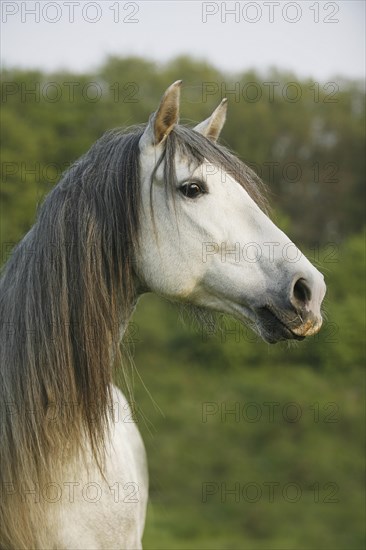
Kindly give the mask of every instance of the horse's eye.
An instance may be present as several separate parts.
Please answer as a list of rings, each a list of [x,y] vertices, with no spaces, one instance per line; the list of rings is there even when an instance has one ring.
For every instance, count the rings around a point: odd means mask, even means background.
[[[180,192],[186,197],[193,199],[205,193],[205,189],[197,182],[188,182],[183,184],[180,188]]]

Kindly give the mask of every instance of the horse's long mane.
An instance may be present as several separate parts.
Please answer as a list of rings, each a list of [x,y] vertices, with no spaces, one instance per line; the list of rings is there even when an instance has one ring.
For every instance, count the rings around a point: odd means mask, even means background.
[[[120,326],[133,299],[132,249],[138,230],[139,183],[138,146],[141,130],[126,134],[115,132],[107,134],[92,147],[89,152],[73,165],[46,199],[40,210],[37,222],[13,253],[6,267],[1,283],[2,348],[1,353],[1,406],[4,407],[1,426],[2,482],[7,484],[8,502],[15,504],[11,518],[6,510],[2,529],[9,529],[3,536],[2,544],[7,548],[30,548],[36,534],[31,526],[33,520],[22,503],[27,492],[43,485],[48,481],[57,482],[59,465],[70,460],[86,441],[100,463],[109,402],[112,358],[117,360]]]
[[[1,459],[0,546],[7,549],[34,548],[42,544],[35,526],[40,525],[44,516],[44,503],[28,506],[26,494],[51,482],[57,482],[61,467],[87,448],[99,466],[103,466],[103,452],[107,426],[113,363],[120,363],[119,343],[121,326],[128,318],[136,298],[136,275],[134,271],[134,258],[138,246],[140,193],[139,160],[139,140],[145,128],[137,127],[124,132],[118,131],[108,132],[66,172],[41,206],[36,223],[15,249],[5,267],[1,282],[1,368],[0,372],[1,440]],[[176,127],[168,137],[160,162],[164,162],[164,175],[167,189],[174,190],[176,182],[174,159],[178,150],[198,164],[205,158],[233,175],[248,191],[256,201],[263,205],[258,181],[253,172],[228,152],[195,132],[183,127]]]

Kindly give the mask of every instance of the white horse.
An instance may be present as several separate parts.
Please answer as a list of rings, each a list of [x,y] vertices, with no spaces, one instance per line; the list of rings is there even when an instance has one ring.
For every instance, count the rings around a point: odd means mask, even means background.
[[[169,87],[146,127],[106,134],[62,179],[43,205],[38,221],[12,255],[2,281],[2,313],[5,323],[2,380],[4,387],[1,401],[7,403],[3,433],[3,478],[1,548],[104,549],[141,549],[148,493],[148,476],[143,443],[125,397],[112,383],[111,362],[118,357],[118,334],[122,336],[139,297],[149,290],[176,301],[229,314],[250,325],[266,342],[303,338],[316,333],[322,324],[321,305],[325,292],[324,279],[281,230],[274,225],[261,208],[262,201],[254,173],[216,142],[226,118],[226,100],[222,101],[210,117],[191,130],[178,125],[180,80]],[[61,404],[67,402],[67,413],[61,410]]]

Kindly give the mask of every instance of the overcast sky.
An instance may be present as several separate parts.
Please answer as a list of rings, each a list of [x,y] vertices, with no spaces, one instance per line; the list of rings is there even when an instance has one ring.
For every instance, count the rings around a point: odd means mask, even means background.
[[[130,2],[108,1],[61,1],[23,2],[2,0],[1,5],[1,62],[4,67],[16,66],[38,68],[51,71],[61,68],[79,71],[89,70],[100,65],[108,54],[123,56],[134,54],[160,61],[166,61],[180,54],[189,54],[195,57],[208,60],[218,67],[232,72],[255,68],[261,71],[272,66],[293,71],[300,76],[309,76],[324,81],[338,75],[354,78],[364,78],[365,66],[365,0],[322,1],[306,0],[294,2],[276,0],[243,2],[157,1]]]

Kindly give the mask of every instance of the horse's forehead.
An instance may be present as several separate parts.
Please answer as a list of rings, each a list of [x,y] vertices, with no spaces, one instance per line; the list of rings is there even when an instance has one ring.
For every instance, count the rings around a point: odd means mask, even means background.
[[[200,161],[186,155],[182,154],[175,158],[174,163],[176,176],[178,181],[181,181],[188,177],[194,177],[206,181],[208,180],[214,183],[218,179],[225,181],[227,180],[228,174],[223,173],[223,168],[205,158]],[[163,174],[164,168],[161,164],[157,173],[158,180],[163,179]]]
[[[217,163],[204,157],[200,161],[189,153],[178,149],[174,154],[174,158],[164,160],[159,166],[155,173],[154,179],[159,182],[164,182],[164,171],[166,163],[172,163],[178,181],[182,181],[189,177],[196,177],[205,181],[209,180],[210,182],[214,183],[219,180],[227,184],[234,179],[231,174],[225,171],[224,168]],[[150,177],[159,161],[160,157],[164,151],[152,146],[141,158],[141,162],[144,176],[150,181]]]
[[[183,153],[177,153],[174,161],[177,178],[178,180],[183,178],[189,175],[199,175],[201,178],[205,172],[204,167],[207,161],[204,158],[201,162]]]
[[[186,177],[196,172],[200,167],[201,163],[187,154],[181,151],[176,151],[173,159],[168,159],[161,162],[155,173],[155,178],[158,180],[164,180],[164,168],[167,162],[172,163],[178,180]],[[144,174],[149,177],[154,170],[159,161],[159,159],[163,151],[160,151],[156,148],[153,147],[143,155],[142,155],[140,160],[143,171]]]

